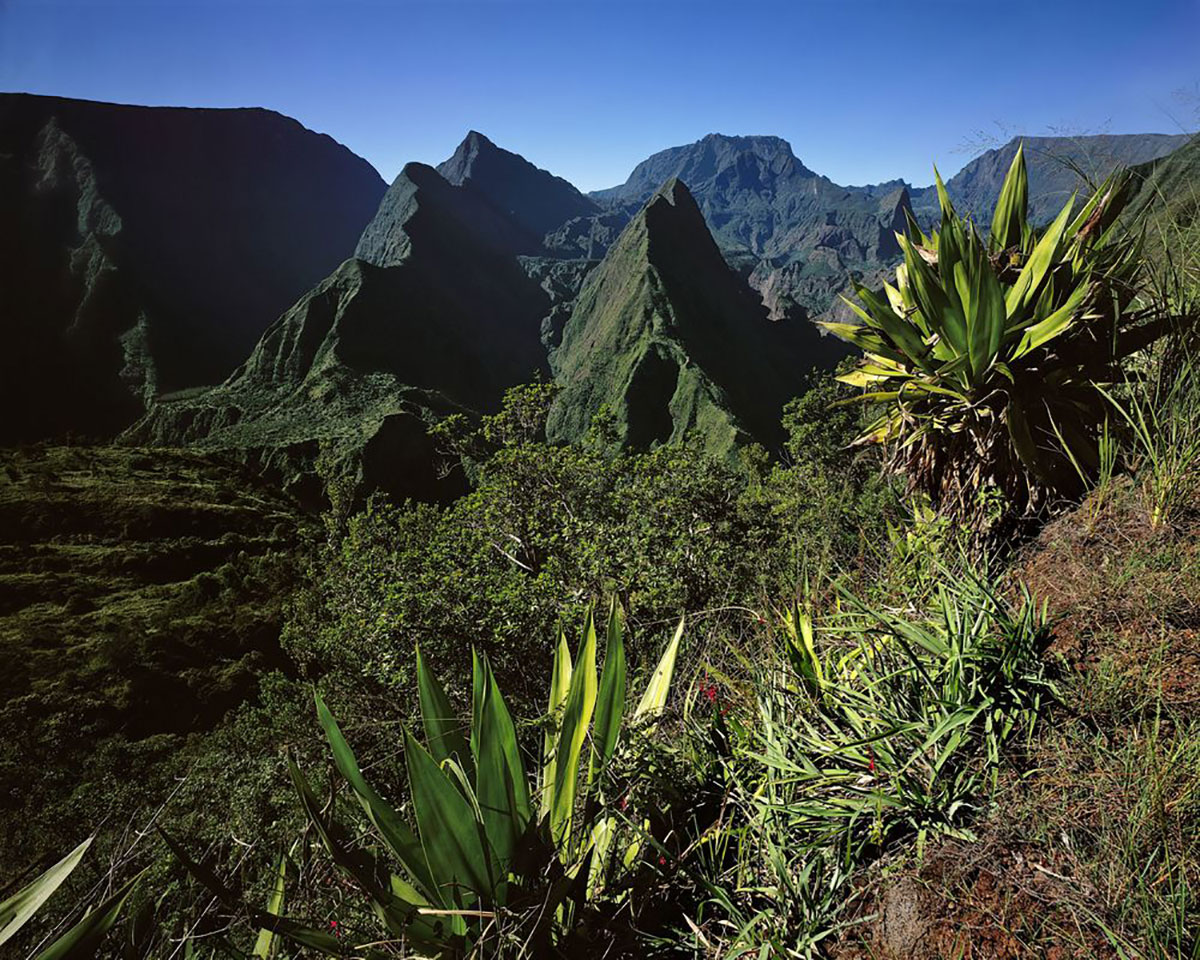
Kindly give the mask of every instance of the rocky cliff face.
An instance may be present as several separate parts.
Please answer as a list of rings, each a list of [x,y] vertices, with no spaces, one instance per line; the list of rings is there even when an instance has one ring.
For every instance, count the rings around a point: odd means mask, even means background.
[[[66,433],[109,435],[130,422],[155,393],[220,380],[241,360],[270,321],[347,256],[378,204],[385,185],[369,165],[327,137],[308,131],[295,121],[265,110],[202,110],[132,107],[18,94],[0,95],[0,287],[5,301],[0,319],[8,370],[0,389],[11,415],[0,430],[0,444]]]
[[[768,136],[736,137],[712,134],[695,143],[662,151],[638,165],[624,185],[592,194],[599,201],[618,205],[644,201],[663,181],[675,176],[687,183],[724,255],[744,271],[750,284],[758,291],[773,318],[800,318],[827,312],[851,275],[868,276],[894,260],[898,253],[892,230],[903,226],[909,196],[901,180],[870,187],[843,187],[808,169],[796,158],[786,140]]]
[[[679,179],[672,179],[650,198],[609,251],[603,262],[588,275],[551,362],[562,391],[553,408],[548,431],[553,438],[572,441],[583,434],[602,405],[614,413],[622,440],[639,448],[677,439],[699,431],[711,452],[728,455],[742,440],[755,439],[770,445],[779,440],[782,405],[794,394],[803,371],[843,356],[843,345],[821,337],[814,327],[800,320],[772,322],[756,296],[726,264],[690,191]]]

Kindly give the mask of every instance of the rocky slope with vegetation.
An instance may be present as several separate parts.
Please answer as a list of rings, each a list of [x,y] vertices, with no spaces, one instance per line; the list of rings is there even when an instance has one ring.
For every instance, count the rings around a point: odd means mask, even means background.
[[[0,442],[11,443],[73,433],[109,438],[133,420],[160,393],[222,380],[245,355],[268,323],[347,256],[376,207],[385,187],[371,166],[337,143],[271,111],[148,108],[4,93],[0,100],[0,286],[5,292],[0,390],[7,409],[21,413],[6,417]]]
[[[801,320],[770,320],[765,309],[722,259],[692,195],[681,180],[671,179],[647,201],[585,283],[550,362],[561,388],[549,418],[548,436],[568,442],[582,438],[601,409],[609,411],[619,440],[636,448],[684,440],[689,434],[700,434],[711,452],[726,456],[751,439],[778,448],[783,405],[795,394],[797,371],[829,366],[844,353],[840,344]]]

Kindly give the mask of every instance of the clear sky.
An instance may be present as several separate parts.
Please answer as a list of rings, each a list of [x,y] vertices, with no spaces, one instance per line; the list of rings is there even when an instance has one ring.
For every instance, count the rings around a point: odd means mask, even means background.
[[[1200,0],[823,0],[691,2],[394,0],[390,2],[275,0],[124,0],[0,0],[0,89],[146,104],[270,107],[330,135],[365,157],[390,181],[408,159],[439,163],[471,127],[586,190],[621,183],[635,163],[656,150],[694,140],[709,132],[774,134],[787,138],[806,165],[844,184],[899,178],[928,184],[934,160],[947,176],[969,159],[966,144],[1022,133],[1173,132],[1196,126],[1200,85]]]

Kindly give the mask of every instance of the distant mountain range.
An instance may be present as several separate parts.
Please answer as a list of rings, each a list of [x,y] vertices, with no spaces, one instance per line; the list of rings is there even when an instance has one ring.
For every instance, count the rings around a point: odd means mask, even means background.
[[[397,496],[443,499],[459,492],[463,480],[440,469],[427,429],[447,413],[497,410],[505,387],[551,375],[562,387],[548,426],[553,440],[576,440],[602,406],[612,411],[624,442],[643,447],[698,432],[712,451],[727,455],[747,439],[778,447],[780,412],[809,368],[834,364],[845,350],[806,321],[829,311],[852,277],[872,284],[894,264],[907,214],[931,217],[931,190],[896,182],[845,188],[808,169],[779,138],[713,136],[650,156],[620,187],[588,194],[473,131],[438,168],[409,163],[387,190],[369,165],[336,143],[270,111],[134,108],[20,95],[0,96],[0,327],[10,348],[0,362],[0,393],[13,413],[0,428],[0,445],[73,432],[162,444],[222,450],[269,473],[306,500],[319,497],[318,471],[347,475]],[[1072,167],[1100,178],[1118,164],[1160,159],[1186,138],[1148,136],[1027,140],[1034,215],[1048,218],[1080,178]],[[1016,143],[972,160],[947,186],[962,209],[987,214]]]
[[[773,319],[810,316],[826,311],[834,294],[844,288],[847,276],[867,274],[894,260],[900,252],[893,233],[904,228],[909,198],[906,184],[899,180],[868,187],[843,187],[808,169],[795,157],[788,142],[774,136],[734,137],[712,134],[695,143],[662,151],[637,165],[624,185],[591,194],[612,205],[641,204],[665,182],[675,177],[688,185],[725,256],[745,273],[751,286],[760,293]]]

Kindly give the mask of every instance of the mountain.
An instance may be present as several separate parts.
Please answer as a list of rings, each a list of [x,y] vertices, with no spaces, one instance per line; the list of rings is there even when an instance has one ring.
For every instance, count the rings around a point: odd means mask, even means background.
[[[1098,183],[1119,167],[1138,165],[1166,156],[1189,141],[1188,135],[1133,134],[1069,137],[1016,137],[998,149],[988,150],[970,162],[945,185],[959,212],[972,214],[984,228],[990,226],[992,212],[1005,176],[1020,143],[1024,143],[1029,182],[1030,214],[1035,223],[1049,222],[1061,209],[1073,192],[1087,190],[1084,176]],[[926,223],[935,223],[939,216],[935,187],[925,187],[911,191],[912,206],[919,219]]]
[[[110,435],[130,423],[157,393],[220,380],[243,358],[268,324],[347,256],[377,207],[386,186],[369,164],[329,138],[269,110],[136,107],[22,94],[0,94],[0,333],[5,345],[0,365],[0,401],[9,412],[0,428],[0,444],[31,440],[68,432]]]
[[[1200,276],[1195,271],[1196,257],[1188,255],[1190,251],[1200,250],[1200,137],[1193,137],[1189,142],[1171,154],[1134,168],[1133,173],[1138,183],[1127,214],[1131,220],[1142,220],[1145,224],[1145,250],[1147,257],[1161,272],[1169,290],[1176,283],[1189,284],[1192,290],[1200,289]]]
[[[202,394],[161,401],[128,435],[127,440],[225,450],[277,477],[289,491],[312,503],[320,496],[314,477],[319,457],[336,473],[404,498],[441,499],[459,489],[440,475],[427,425],[450,412],[495,410],[506,387],[527,381],[547,367],[538,324],[550,307],[546,292],[522,267],[512,247],[522,230],[472,191],[450,184],[434,168],[410,162],[393,183],[360,240],[354,258],[343,264],[271,325],[248,358],[225,383]]]
[[[795,394],[804,371],[818,365],[829,365],[845,353],[842,344],[823,337],[805,321],[771,321],[760,301],[724,261],[695,199],[681,180],[672,178],[647,201],[621,234],[600,265],[588,275],[550,363],[562,388],[551,413],[547,432],[552,439],[568,441],[580,438],[603,405],[613,413],[621,440],[638,448],[681,438],[689,431],[700,430],[710,451],[727,455],[738,442],[752,438],[771,445],[779,440],[781,407]]]
[[[894,260],[899,251],[893,233],[904,226],[908,196],[905,183],[898,180],[869,187],[843,187],[803,166],[785,140],[770,136],[728,136],[711,133],[698,142],[661,151],[636,166],[624,185],[592,193],[593,198],[613,206],[644,202],[664,182],[675,177],[687,183],[724,255],[744,273],[750,285],[759,292],[773,319],[825,313],[851,274],[870,275]]]
[[[498,147],[482,134],[471,130],[451,157],[437,167],[438,172],[451,184],[486,197],[498,210],[524,229],[541,245],[544,235],[575,218],[586,218],[600,213],[600,206],[565,180],[537,167],[519,155]]]

